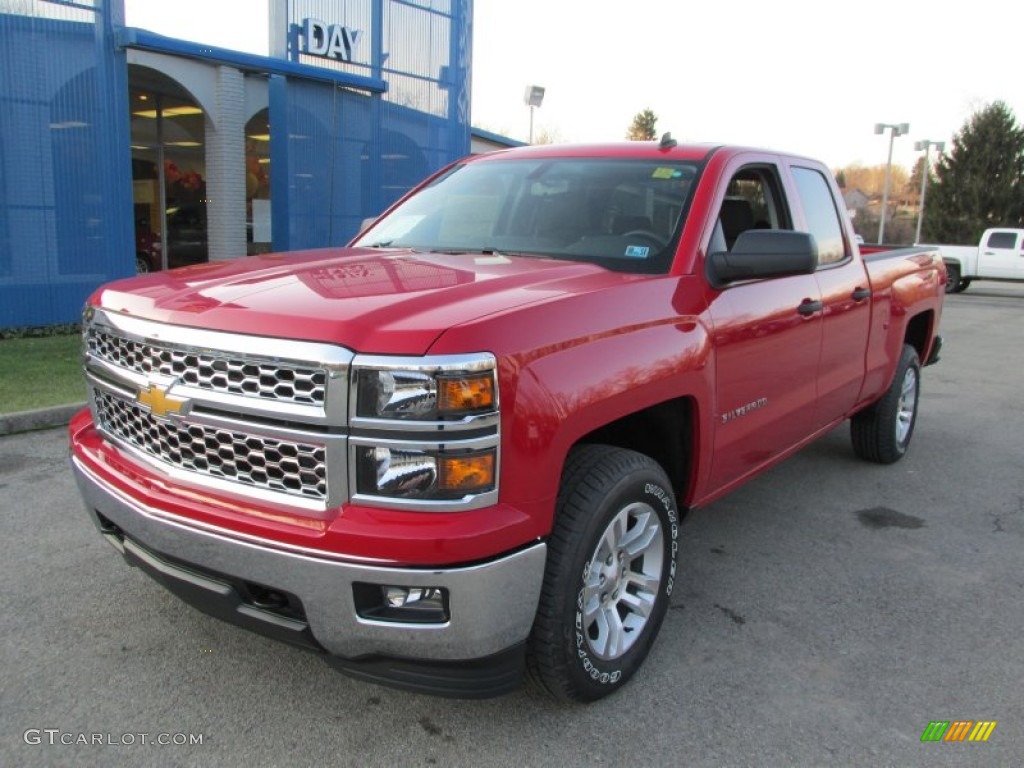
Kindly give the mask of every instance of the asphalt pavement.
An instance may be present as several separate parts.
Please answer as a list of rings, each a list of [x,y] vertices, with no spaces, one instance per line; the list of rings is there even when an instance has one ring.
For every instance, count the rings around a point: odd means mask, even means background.
[[[889,468],[859,462],[852,454],[846,425],[682,524],[679,585],[655,648],[641,672],[620,693],[590,706],[560,706],[525,690],[483,703],[438,699],[357,682],[337,673],[313,656],[208,618],[186,606],[122,560],[98,535],[82,508],[67,465],[67,440],[62,428],[0,438],[0,575],[4,583],[0,629],[0,765],[480,766],[671,765],[823,766],[1021,765],[1024,746],[1024,410],[1021,406],[1023,286],[979,283],[946,302],[944,360],[924,373],[921,411],[910,454]],[[930,721],[996,721],[987,743],[920,741]]]

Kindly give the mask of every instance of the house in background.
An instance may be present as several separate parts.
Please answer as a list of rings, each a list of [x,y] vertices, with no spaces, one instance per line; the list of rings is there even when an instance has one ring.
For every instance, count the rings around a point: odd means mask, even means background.
[[[852,211],[858,211],[864,208],[869,204],[870,200],[869,196],[859,189],[854,188],[852,189],[842,189],[841,191],[847,210]]]

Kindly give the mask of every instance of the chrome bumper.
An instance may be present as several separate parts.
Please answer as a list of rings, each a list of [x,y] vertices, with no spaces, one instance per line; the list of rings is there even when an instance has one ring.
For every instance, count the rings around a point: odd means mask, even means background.
[[[194,527],[153,510],[109,487],[73,457],[74,474],[88,511],[100,530],[131,563],[139,565],[175,593],[204,610],[206,601],[231,605],[238,615],[220,617],[282,639],[319,647],[331,655],[348,659],[388,657],[441,662],[479,659],[498,654],[524,642],[532,626],[545,568],[546,544],[540,543],[480,565],[445,569],[398,568],[348,563],[289,552]],[[445,623],[403,623],[365,619],[357,614],[353,590],[353,583],[447,588],[451,618]],[[304,609],[304,620],[277,615],[230,596],[232,580],[266,585],[298,597]],[[302,643],[302,636],[311,636],[316,643]],[[263,620],[267,627],[253,626]]]

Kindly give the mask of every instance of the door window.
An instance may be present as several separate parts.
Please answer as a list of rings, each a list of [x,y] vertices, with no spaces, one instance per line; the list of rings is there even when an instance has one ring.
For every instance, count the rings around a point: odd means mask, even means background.
[[[750,229],[789,229],[791,225],[788,213],[783,204],[775,170],[770,167],[753,166],[742,169],[730,181],[719,214],[709,247],[709,253],[731,250],[740,234]]]
[[[986,247],[990,248],[1013,249],[1016,243],[1016,233],[1008,232],[994,232],[989,237]]]
[[[820,172],[808,168],[794,167],[792,171],[797,188],[797,192],[806,218],[809,231],[814,237],[818,247],[818,266],[826,266],[843,261],[846,257],[841,220],[827,182]]]

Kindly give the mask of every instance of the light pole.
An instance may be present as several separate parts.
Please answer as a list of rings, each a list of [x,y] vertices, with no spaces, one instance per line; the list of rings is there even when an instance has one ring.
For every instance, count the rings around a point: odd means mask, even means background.
[[[534,109],[541,106],[545,93],[545,88],[537,85],[531,85],[526,87],[524,97],[524,103],[529,106],[530,110],[529,144],[533,144],[533,125]]]
[[[909,133],[909,123],[894,124],[876,123],[873,131],[877,135],[883,134],[888,127],[891,131],[888,156],[880,221],[878,239],[878,245],[883,242],[891,177],[891,171],[892,155],[894,138]]]
[[[939,154],[944,151],[945,142],[940,141],[936,142],[929,140],[916,141],[914,147],[915,151],[923,151],[925,152],[922,170],[922,177],[919,210],[915,239],[914,244],[920,243],[925,206],[926,192],[929,173],[929,153],[930,147],[934,146]]]

